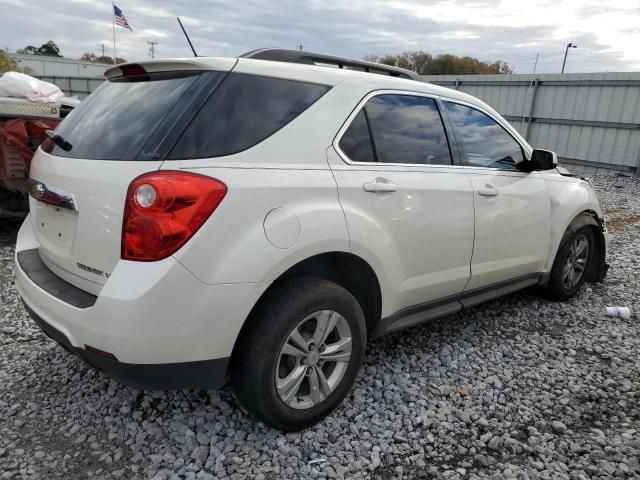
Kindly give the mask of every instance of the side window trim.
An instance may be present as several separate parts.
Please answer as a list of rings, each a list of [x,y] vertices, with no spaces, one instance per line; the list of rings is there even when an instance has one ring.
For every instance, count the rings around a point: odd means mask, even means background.
[[[462,148],[459,141],[454,123],[451,118],[442,98],[443,97],[437,97],[436,101],[440,112],[443,123],[445,127],[445,131],[449,145],[452,158],[453,166],[463,166],[462,157]]]
[[[421,167],[449,168],[458,166],[455,162],[454,146],[450,135],[450,131],[447,127],[448,118],[445,120],[443,113],[444,107],[440,100],[440,95],[404,90],[383,89],[370,92],[360,101],[339,129],[333,141],[333,147],[344,162],[352,166],[370,166]],[[444,129],[452,161],[451,165],[433,164],[407,163],[386,163],[377,161],[377,152],[375,146],[375,141],[365,106],[368,101],[373,98],[382,95],[400,95],[429,98],[434,100]],[[372,162],[358,162],[352,161],[340,147],[339,144],[342,138],[360,112],[364,111],[376,161]]]
[[[515,137],[509,129],[505,127],[502,121],[496,118],[489,112],[476,105],[462,101],[445,97],[441,97],[443,104],[448,103],[459,105],[473,109],[487,116],[503,129],[520,148],[524,159],[529,159],[528,150],[517,137]],[[446,113],[449,121],[456,137],[456,143],[459,150],[459,165],[467,167],[492,169],[498,171],[506,171],[513,172],[518,170],[494,167],[475,166],[465,165],[463,160],[465,152],[465,148],[460,135],[458,126],[451,118],[445,104],[443,109]]]
[[[375,137],[374,137],[370,122],[368,113],[365,105],[361,110],[364,115],[370,140],[374,158],[374,163],[379,163]]]

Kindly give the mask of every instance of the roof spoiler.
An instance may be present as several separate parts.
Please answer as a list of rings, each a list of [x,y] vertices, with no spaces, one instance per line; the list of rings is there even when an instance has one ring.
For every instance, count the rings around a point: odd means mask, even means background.
[[[140,77],[151,73],[166,72],[201,71],[209,70],[226,71],[231,71],[237,62],[235,58],[196,57],[187,59],[165,59],[147,60],[139,62],[119,64],[111,67],[105,71],[104,76],[109,80],[115,79],[121,77]]]
[[[367,61],[350,59],[329,55],[297,50],[270,48],[263,48],[247,52],[239,56],[239,58],[246,58],[312,65],[329,66],[392,76],[426,83],[422,76],[410,70],[390,66]]]

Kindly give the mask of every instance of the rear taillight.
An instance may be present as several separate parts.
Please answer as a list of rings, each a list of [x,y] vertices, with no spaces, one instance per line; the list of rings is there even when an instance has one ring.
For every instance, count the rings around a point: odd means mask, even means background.
[[[127,260],[144,261],[155,261],[168,257],[184,245],[212,214],[227,193],[226,185],[219,180],[193,173],[174,171],[161,171],[144,174],[133,180],[128,189],[125,205],[122,236],[122,258]]]

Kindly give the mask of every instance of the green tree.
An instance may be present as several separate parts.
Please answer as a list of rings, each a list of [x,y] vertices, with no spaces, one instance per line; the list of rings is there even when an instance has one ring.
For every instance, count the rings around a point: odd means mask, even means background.
[[[95,60],[96,63],[106,64],[113,65],[114,63],[114,61],[112,57],[108,56],[97,56]]]
[[[423,51],[408,51],[395,55],[387,55],[382,57],[374,55],[369,55],[364,59],[366,60],[407,69],[412,70],[422,75],[451,74],[504,74],[513,73],[511,67],[505,62],[499,60],[492,63],[482,61],[476,58],[467,56],[462,57],[449,54],[442,54],[435,56]]]
[[[28,46],[23,49],[19,49],[16,53],[25,54],[48,56],[62,57],[59,47],[53,41],[49,40],[49,41],[39,47],[35,47],[31,45]]]
[[[85,60],[91,56],[89,55],[93,55],[93,59],[94,58],[93,62],[98,63],[104,64],[113,65],[114,63],[113,57],[107,56],[102,56],[96,57],[94,54],[84,54],[82,58],[80,59]],[[117,57],[116,62],[117,64],[126,63],[127,61],[126,59],[119,57]]]
[[[15,59],[5,52],[4,50],[0,49],[0,74],[6,72],[11,71],[15,71],[28,74],[33,73],[31,69],[27,67],[23,68],[18,67],[18,64]]]
[[[97,57],[95,53],[91,52],[92,53],[85,52],[80,58],[80,60],[89,62],[94,63],[97,61]]]

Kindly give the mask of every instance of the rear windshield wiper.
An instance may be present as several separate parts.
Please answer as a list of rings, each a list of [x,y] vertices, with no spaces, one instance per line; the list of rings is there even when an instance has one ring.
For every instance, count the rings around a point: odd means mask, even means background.
[[[46,130],[45,132],[49,139],[54,142],[54,143],[65,151],[69,151],[73,148],[71,144],[58,134],[51,130]]]

